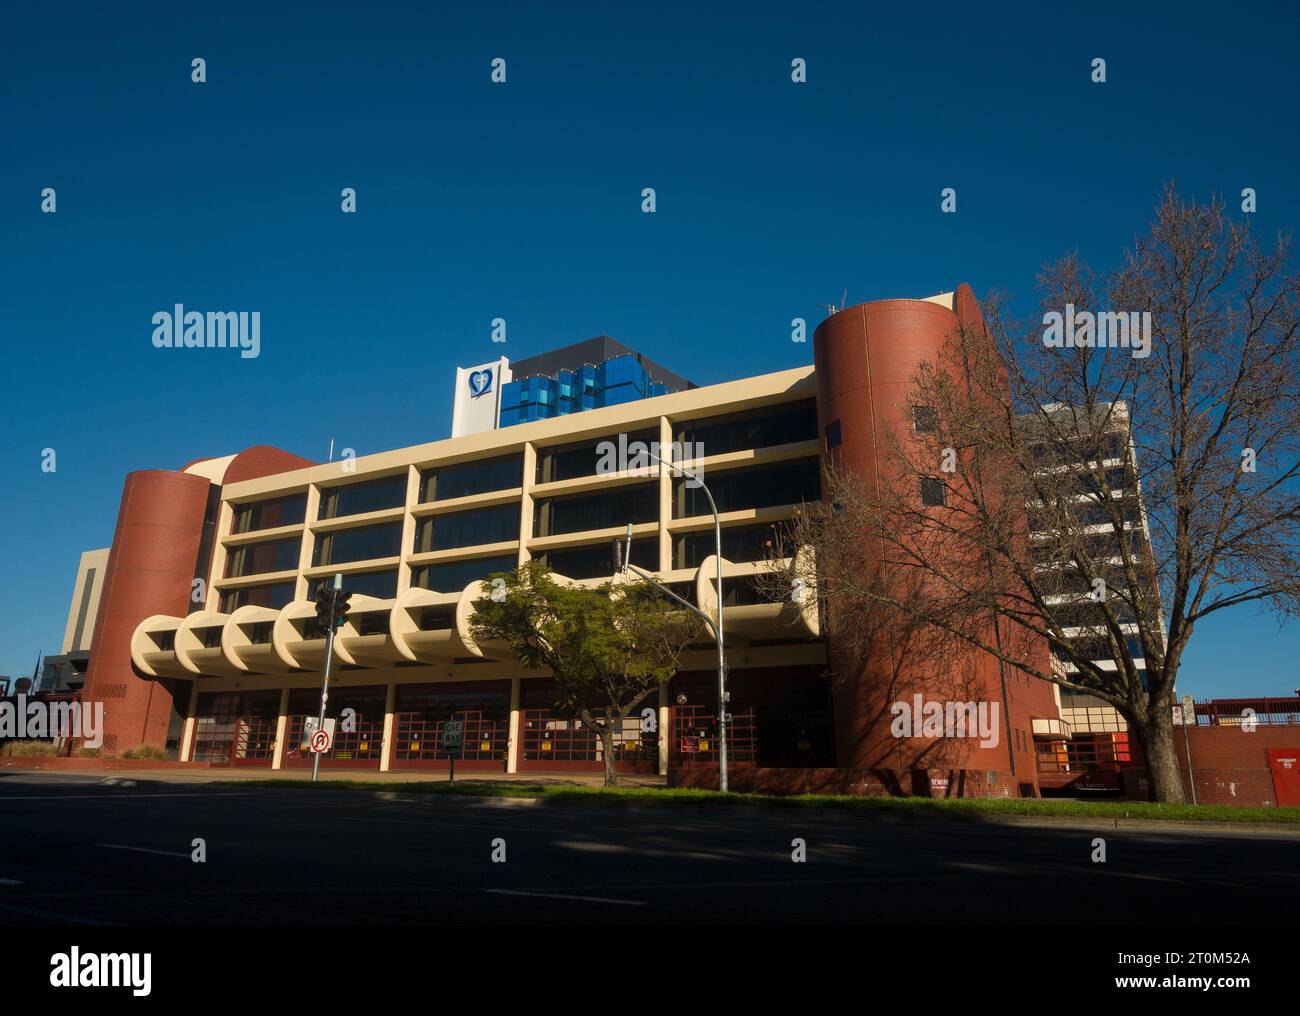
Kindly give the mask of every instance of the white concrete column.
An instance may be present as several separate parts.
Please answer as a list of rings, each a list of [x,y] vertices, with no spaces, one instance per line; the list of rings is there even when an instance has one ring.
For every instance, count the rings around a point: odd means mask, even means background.
[[[669,727],[670,711],[668,686],[665,682],[658,688],[658,730],[659,734],[658,749],[658,769],[659,775],[667,776],[669,761]]]
[[[282,764],[287,726],[287,712],[289,693],[289,689],[286,687],[281,690],[281,696],[278,711],[275,747],[273,752],[272,769],[277,770],[282,769]]]
[[[393,752],[394,722],[395,684],[391,683],[386,686],[386,694],[385,713],[383,731],[383,740],[381,748],[380,771],[385,772],[389,771]]]
[[[408,479],[405,512],[403,517],[397,587],[398,596],[409,589],[411,584],[412,567],[409,562],[410,556],[414,551],[415,536],[418,523],[412,509],[421,500],[420,481],[420,470],[413,464],[408,467]]]
[[[190,696],[178,759],[182,761],[190,761],[193,749],[196,726],[196,715],[198,692],[198,688],[194,681],[190,681]]]
[[[520,523],[518,564],[526,563],[531,556],[527,545],[533,535],[533,524],[534,506],[531,490],[534,482],[537,458],[535,446],[530,442],[523,447],[523,470],[521,480]]]
[[[312,526],[318,516],[321,497],[320,487],[312,483],[307,489],[304,523],[297,578],[295,588],[295,600],[302,601],[308,598],[309,581],[303,573],[312,566],[315,538]]]
[[[667,417],[661,417],[659,421],[660,462],[659,479],[659,570],[668,570],[672,568],[672,545],[669,524],[672,518],[672,475],[664,460],[675,460],[672,450],[673,431],[671,423]]]
[[[511,678],[510,703],[510,715],[508,733],[507,773],[517,773],[520,739],[521,735],[520,726],[520,677],[516,676]]]

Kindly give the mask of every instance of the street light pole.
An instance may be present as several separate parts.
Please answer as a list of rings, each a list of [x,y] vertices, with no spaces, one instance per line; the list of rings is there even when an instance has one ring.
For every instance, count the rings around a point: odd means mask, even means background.
[[[704,491],[714,517],[715,527],[715,553],[717,596],[717,622],[690,604],[685,604],[705,620],[713,630],[717,646],[718,662],[718,684],[719,706],[718,714],[719,746],[719,771],[720,791],[728,792],[727,714],[728,696],[726,689],[726,669],[723,616],[723,583],[720,515],[712,494],[700,475],[690,471],[677,464],[666,462],[652,451],[648,453],[652,459],[694,481]],[[685,602],[637,567],[637,573],[680,602]],[[632,524],[628,523],[627,535],[627,553],[625,557],[625,568],[632,568],[630,561]]]

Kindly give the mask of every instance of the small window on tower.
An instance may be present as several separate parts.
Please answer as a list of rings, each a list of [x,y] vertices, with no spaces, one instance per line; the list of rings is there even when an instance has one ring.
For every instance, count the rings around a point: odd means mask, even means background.
[[[826,450],[829,451],[839,446],[842,442],[842,436],[841,421],[836,419],[825,427]]]
[[[945,506],[945,489],[942,480],[932,477],[922,477],[920,485],[922,504],[928,507]]]
[[[937,411],[932,407],[924,406],[917,406],[913,410],[914,429],[919,433],[936,433],[938,429]]]

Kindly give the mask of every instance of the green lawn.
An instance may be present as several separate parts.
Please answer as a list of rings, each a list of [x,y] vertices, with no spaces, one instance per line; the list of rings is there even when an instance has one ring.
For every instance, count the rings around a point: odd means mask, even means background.
[[[461,782],[451,785],[444,781],[398,783],[356,780],[326,780],[314,783],[289,778],[252,781],[220,781],[226,785],[285,787],[322,790],[356,790],[411,794],[538,798],[544,802],[613,805],[643,803],[665,806],[755,806],[771,808],[820,808],[872,813],[925,814],[967,818],[990,815],[1085,817],[1115,819],[1215,821],[1229,823],[1300,824],[1300,808],[1276,808],[1153,804],[1144,802],[1007,799],[874,798],[845,795],[812,795],[778,796],[689,789],[646,787],[613,788],[560,786],[511,782]]]

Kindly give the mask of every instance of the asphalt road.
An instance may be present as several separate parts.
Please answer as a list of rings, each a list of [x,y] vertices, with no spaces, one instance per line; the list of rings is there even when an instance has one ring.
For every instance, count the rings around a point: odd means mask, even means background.
[[[0,925],[70,924],[262,926],[477,924],[505,923],[828,924],[1069,924],[1292,925],[1300,908],[1300,837],[1105,828],[1067,828],[779,809],[695,810],[528,804],[518,801],[165,783],[105,784],[102,779],[14,774],[0,778]],[[795,837],[806,841],[806,863],[791,861]],[[1106,863],[1092,862],[1096,836],[1106,839]],[[206,862],[191,860],[195,837],[206,843]],[[504,841],[505,862],[491,860],[497,839]]]

